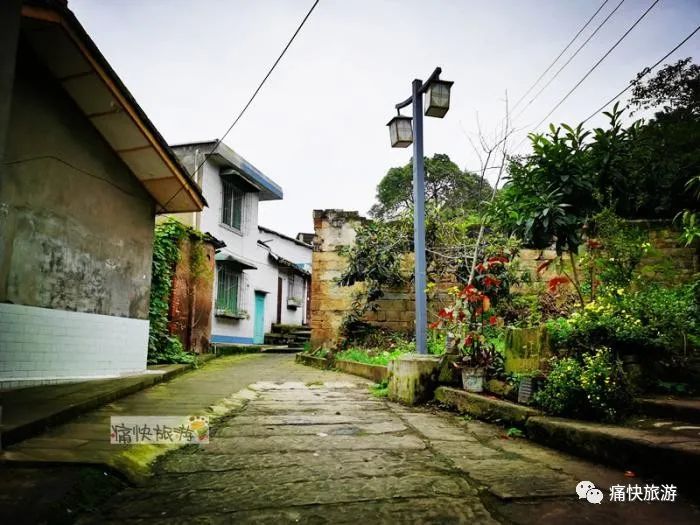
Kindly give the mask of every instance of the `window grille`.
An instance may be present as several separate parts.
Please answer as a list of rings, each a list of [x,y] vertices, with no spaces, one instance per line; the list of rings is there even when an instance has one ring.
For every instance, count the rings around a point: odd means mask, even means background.
[[[241,274],[228,264],[222,264],[217,266],[217,284],[216,309],[230,313],[237,313],[239,310],[239,301],[241,278]]]
[[[221,222],[236,229],[240,230],[242,225],[243,210],[245,199],[245,194],[231,182],[226,180],[222,180],[222,215]]]
[[[304,281],[301,277],[291,273],[288,277],[288,301],[292,301],[300,305],[303,299],[304,291]]]

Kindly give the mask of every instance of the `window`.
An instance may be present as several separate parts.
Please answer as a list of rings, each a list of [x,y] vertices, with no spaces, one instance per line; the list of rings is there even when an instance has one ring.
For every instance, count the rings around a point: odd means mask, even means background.
[[[229,264],[220,264],[217,268],[217,281],[216,310],[230,314],[237,314],[239,311],[239,293],[241,278],[241,273]]]
[[[288,286],[287,303],[289,307],[301,306],[303,300],[304,290],[304,279],[297,275],[293,274],[288,274]]]
[[[243,211],[244,197],[244,193],[231,182],[226,180],[222,180],[223,189],[222,192],[222,213],[221,222],[238,230],[241,230]]]

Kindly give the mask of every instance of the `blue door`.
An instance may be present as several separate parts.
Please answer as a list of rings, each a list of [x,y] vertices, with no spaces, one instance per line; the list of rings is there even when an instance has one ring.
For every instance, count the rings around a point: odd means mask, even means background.
[[[254,329],[254,344],[264,344],[265,322],[265,294],[260,292],[255,292],[255,306]]]

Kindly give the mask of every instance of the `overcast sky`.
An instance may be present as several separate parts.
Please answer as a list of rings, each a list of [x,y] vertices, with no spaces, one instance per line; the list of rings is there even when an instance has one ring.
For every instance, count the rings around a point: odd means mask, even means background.
[[[442,78],[454,81],[451,109],[444,119],[425,118],[425,154],[446,153],[463,168],[478,169],[478,164],[465,135],[477,133],[477,114],[483,128],[492,134],[504,115],[505,92],[513,104],[558,54],[603,1],[598,0],[322,0],[242,120],[224,141],[284,188],[284,200],[260,204],[260,224],[294,236],[298,231],[313,231],[312,209],[341,208],[367,212],[374,200],[376,186],[389,167],[408,163],[412,149],[390,149],[387,121],[395,114],[394,105],[408,96],[413,78],[426,78],[437,65],[443,68]],[[310,0],[68,0],[70,6],[147,114],[171,144],[220,137],[232,122],[314,1]],[[640,24],[552,116],[550,121],[574,123],[583,119],[626,85],[640,69],[657,61],[700,24],[700,0],[661,0]],[[653,0],[628,0],[560,75],[513,124],[531,130],[646,9]],[[611,0],[561,60],[561,64],[620,1]],[[690,56],[700,59],[700,33],[667,60]]]

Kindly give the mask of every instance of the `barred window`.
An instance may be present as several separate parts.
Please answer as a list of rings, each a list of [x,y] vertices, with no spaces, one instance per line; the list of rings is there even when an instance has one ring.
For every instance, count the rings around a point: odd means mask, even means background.
[[[239,189],[231,181],[222,180],[223,189],[222,192],[222,215],[221,222],[236,229],[241,230],[244,201],[244,192]]]
[[[228,264],[220,264],[217,268],[217,282],[216,309],[231,313],[237,313],[239,309],[239,292],[241,280],[241,273]]]
[[[303,299],[304,291],[304,281],[301,277],[294,274],[289,274],[288,279],[288,300],[294,300],[299,303]]]

